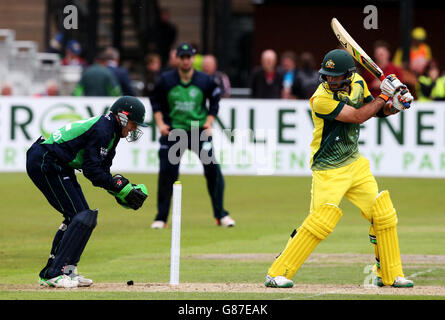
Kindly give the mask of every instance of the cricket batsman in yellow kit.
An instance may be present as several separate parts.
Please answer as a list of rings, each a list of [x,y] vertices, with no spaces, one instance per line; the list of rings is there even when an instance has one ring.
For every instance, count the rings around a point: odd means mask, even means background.
[[[342,216],[342,210],[338,207],[344,196],[361,210],[362,216],[370,222],[370,239],[375,251],[376,260],[377,286],[413,287],[413,282],[404,277],[400,255],[397,231],[397,216],[388,191],[379,192],[376,181],[370,170],[369,161],[359,153],[358,144],[360,125],[372,117],[384,117],[394,114],[409,105],[413,98],[404,85],[393,75],[388,76],[380,83],[381,94],[374,100],[363,78],[357,73],[352,56],[344,50],[336,49],[327,53],[323,60],[320,71],[321,84],[310,99],[314,127],[311,154],[312,183],[310,212],[299,228],[293,231],[289,240],[283,251],[275,260],[267,272],[265,285],[269,287],[288,288],[293,286],[292,278],[317,245],[331,233]]]

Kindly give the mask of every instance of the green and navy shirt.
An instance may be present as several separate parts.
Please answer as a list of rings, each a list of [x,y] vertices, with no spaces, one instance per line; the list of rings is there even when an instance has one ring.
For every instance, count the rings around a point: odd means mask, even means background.
[[[82,76],[79,82],[76,86],[73,92],[73,96],[118,96],[122,95],[122,91],[119,83],[112,72],[107,68],[99,64],[94,64],[89,67],[83,71]]]
[[[216,116],[219,110],[220,90],[213,78],[201,72],[194,70],[192,78],[189,83],[183,83],[180,78],[178,70],[176,69],[170,71],[164,72],[156,84],[153,94],[150,99],[153,112],[162,112],[164,122],[169,125],[174,129],[182,129],[190,131],[193,123],[199,123],[200,129],[205,122],[208,115]]]
[[[70,123],[52,133],[47,139],[40,143],[58,163],[61,167],[82,170],[84,176],[90,180],[94,186],[102,187],[108,190],[113,190],[114,186],[110,169],[121,134],[121,128],[113,113],[108,114]]]
[[[369,91],[366,83],[361,76],[356,73],[352,75],[352,82],[350,86],[350,93],[344,92],[331,92],[326,85],[322,83],[310,99],[310,103],[312,111],[312,119],[314,124],[313,139],[311,145],[311,159],[310,164],[312,170],[326,170],[341,167],[350,164],[360,156],[358,148],[358,142],[360,130],[360,124],[341,122],[335,119],[346,104],[357,109],[362,107],[366,103],[371,102],[373,98]]]

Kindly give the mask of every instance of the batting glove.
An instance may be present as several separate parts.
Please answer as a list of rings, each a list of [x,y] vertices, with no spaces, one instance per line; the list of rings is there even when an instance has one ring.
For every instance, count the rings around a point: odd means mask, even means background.
[[[409,109],[414,98],[413,97],[410,92],[407,88],[404,88],[396,93],[393,98],[393,107],[397,109],[398,110],[402,110]]]
[[[393,73],[392,75],[388,75],[382,82],[380,86],[381,92],[381,93],[380,97],[386,101],[386,102],[392,97],[393,97],[397,90],[401,88],[406,88],[406,87]]]

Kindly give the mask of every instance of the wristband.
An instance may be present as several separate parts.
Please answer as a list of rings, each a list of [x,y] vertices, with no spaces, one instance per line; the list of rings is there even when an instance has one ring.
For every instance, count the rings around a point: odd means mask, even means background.
[[[123,187],[119,192],[115,192],[110,190],[107,190],[110,194],[122,200],[124,200],[126,197],[130,192],[133,188],[133,185],[130,183],[129,183]]]
[[[389,97],[386,95],[382,93],[378,96],[381,98],[386,102],[388,101],[390,97]]]
[[[383,108],[380,108],[378,112],[377,112],[375,116],[379,118],[384,118],[388,116],[384,113],[384,108],[386,107],[381,107]]]
[[[393,107],[392,104],[393,103],[389,103],[385,105],[376,113],[376,117],[380,118],[384,118],[395,114],[399,112],[399,110]],[[389,112],[389,114],[385,114],[385,110]]]
[[[387,109],[386,110],[391,114],[389,115],[393,115],[399,112],[401,110],[396,109],[398,108],[393,107],[393,104],[391,103],[389,103],[387,104],[383,107]]]
[[[125,199],[130,192],[133,188],[133,185],[130,183],[129,183],[115,196],[124,201],[125,201]]]

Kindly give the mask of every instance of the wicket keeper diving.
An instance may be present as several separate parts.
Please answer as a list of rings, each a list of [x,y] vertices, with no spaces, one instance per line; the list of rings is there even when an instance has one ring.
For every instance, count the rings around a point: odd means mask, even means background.
[[[85,177],[91,181],[94,186],[103,188],[113,195],[118,203],[126,208],[136,210],[141,207],[147,197],[147,190],[144,184],[131,184],[128,179],[120,175],[111,175],[110,170],[117,146],[121,138],[125,138],[130,142],[138,139],[142,133],[139,127],[147,126],[144,122],[145,108],[141,101],[134,97],[124,96],[114,102],[108,114],[70,123],[52,133],[48,138],[39,137],[33,144],[27,152],[26,170],[30,178],[54,208],[63,215],[64,220],[55,235],[52,245],[50,256],[45,267],[39,273],[40,286],[69,288],[90,286],[94,281],[79,274],[77,270],[77,265],[91,235],[97,223],[98,210],[91,210],[85,198],[80,185],[76,178],[75,170],[82,170]]]
[[[338,207],[344,196],[361,210],[362,216],[370,222],[369,234],[375,253],[376,285],[381,286],[391,286],[399,288],[413,287],[413,282],[404,277],[399,249],[397,226],[398,219],[388,191],[379,192],[377,183],[370,170],[369,161],[359,153],[358,144],[360,125],[372,117],[386,117],[398,112],[403,104],[409,105],[413,98],[404,85],[393,75],[387,76],[380,85],[381,93],[375,100],[371,95],[365,81],[356,71],[354,60],[348,52],[336,48],[326,54],[319,70],[321,83],[310,99],[314,127],[310,163],[312,171],[312,182],[310,212],[298,229],[293,231],[284,249],[269,268],[266,278],[265,286],[270,287],[288,288],[293,286],[292,278],[317,245],[331,233],[342,216],[342,210]]]

